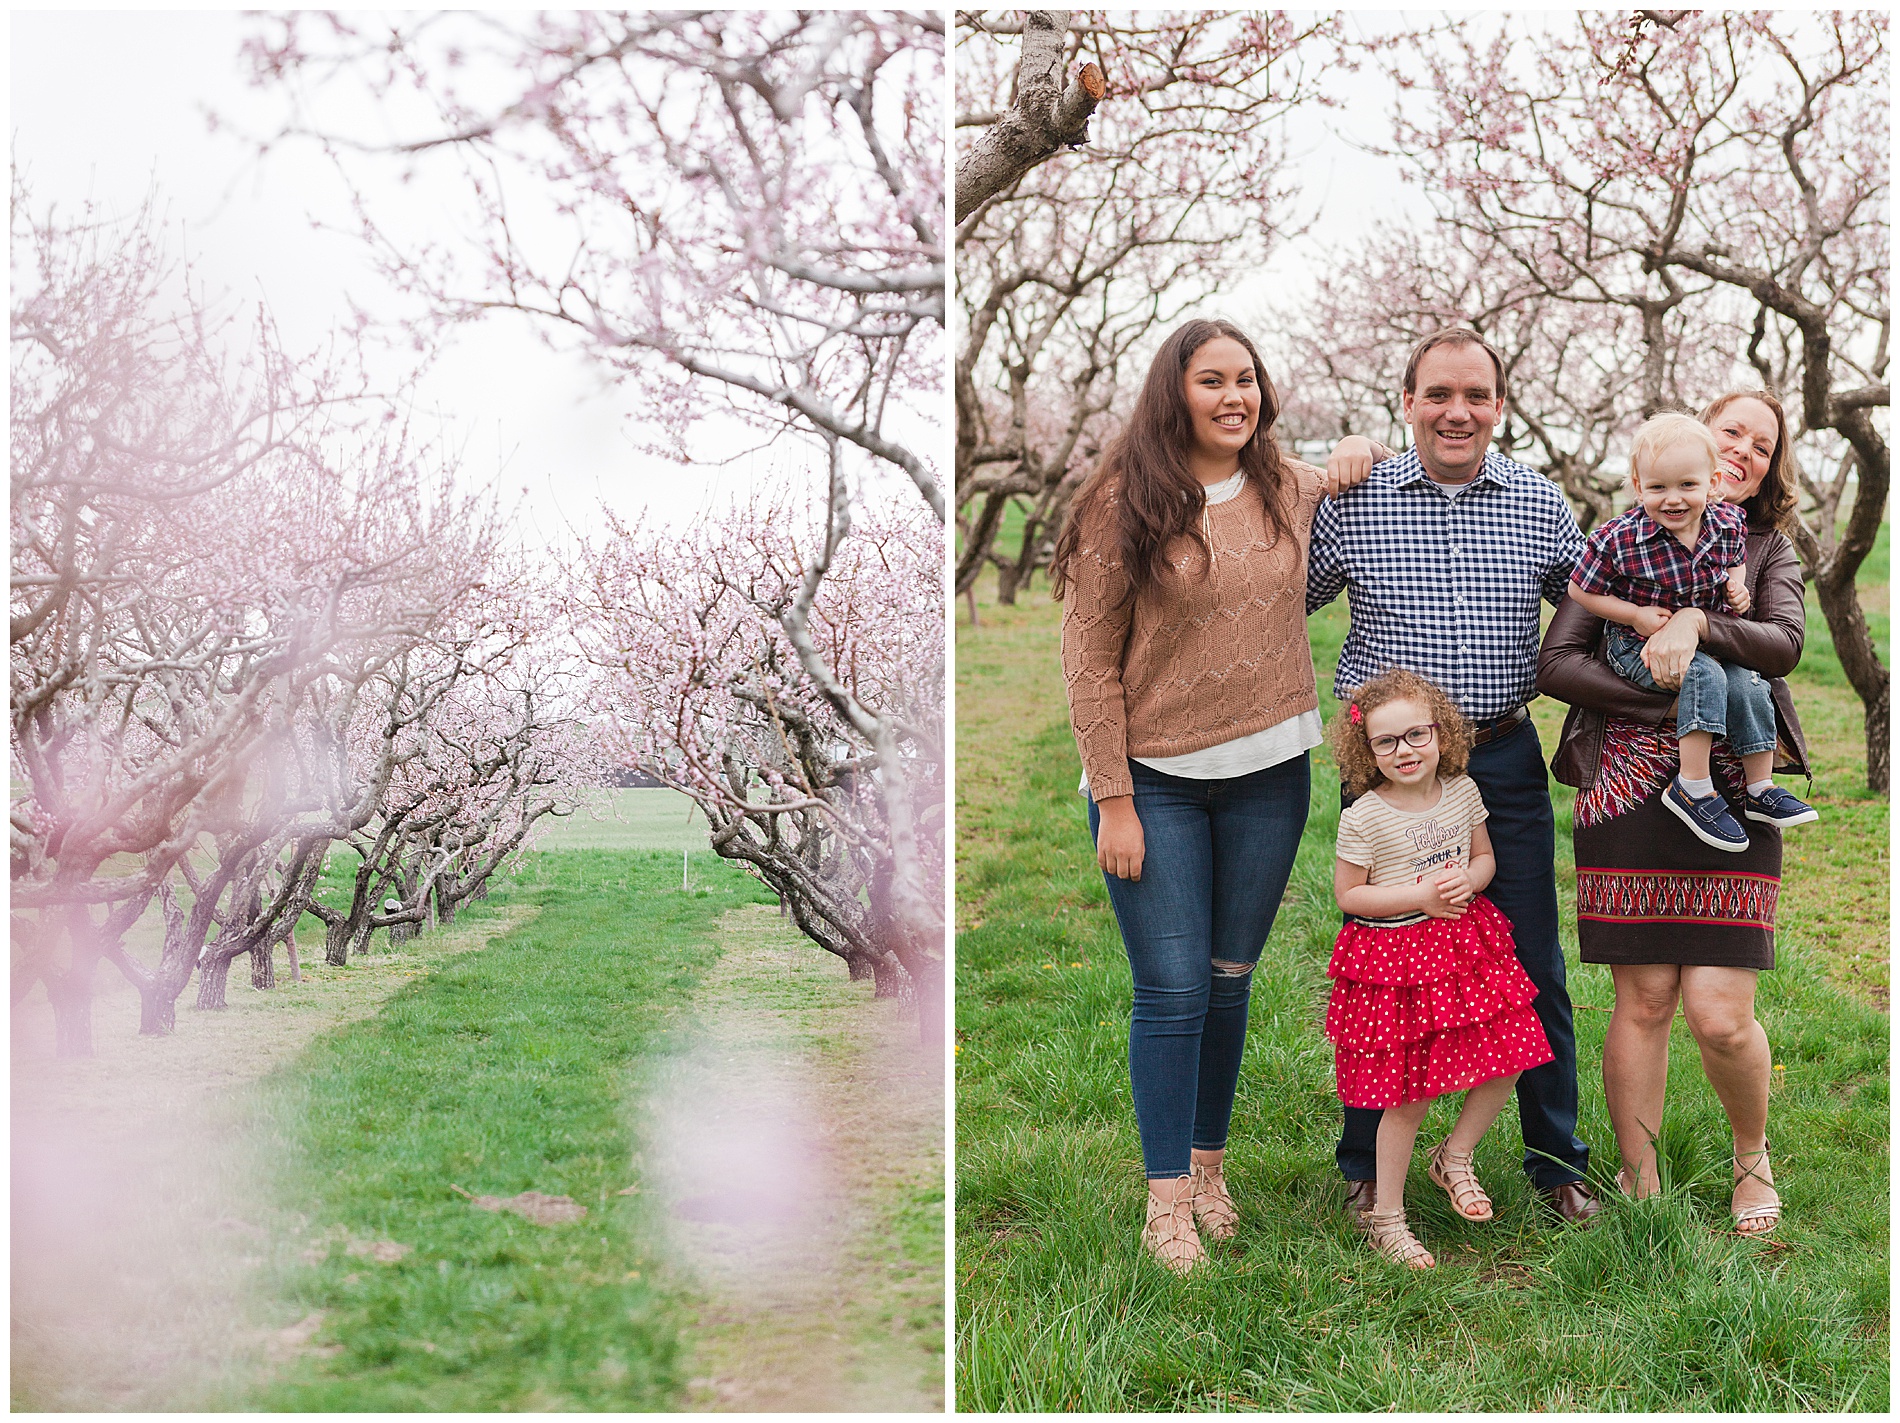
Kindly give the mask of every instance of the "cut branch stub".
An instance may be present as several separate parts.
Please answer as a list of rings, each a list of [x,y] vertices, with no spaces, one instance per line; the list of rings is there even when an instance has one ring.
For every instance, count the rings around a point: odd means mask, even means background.
[[[1092,61],[1082,65],[1064,92],[1055,112],[1055,126],[1059,134],[1070,135],[1064,140],[1072,146],[1087,142],[1086,125],[1095,108],[1106,93],[1106,81],[1102,69]]]
[[[1061,85],[1062,58],[1069,18],[1068,11],[1027,11],[1023,27],[1023,53],[1012,103],[975,141],[959,161],[956,174],[955,219],[960,223],[991,197],[1009,187],[1025,173],[1063,149],[1087,141],[1087,122],[1106,92],[1105,74],[1095,63],[1084,63],[1065,87]]]

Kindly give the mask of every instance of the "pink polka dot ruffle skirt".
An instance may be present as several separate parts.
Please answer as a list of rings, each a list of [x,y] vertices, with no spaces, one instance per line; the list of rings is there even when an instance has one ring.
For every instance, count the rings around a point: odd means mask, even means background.
[[[1383,1108],[1463,1090],[1494,1078],[1552,1061],[1554,1056],[1531,1003],[1538,992],[1518,962],[1508,920],[1481,894],[1458,920],[1432,919],[1398,928],[1349,923],[1341,930],[1327,973],[1335,980],[1326,1018],[1326,1034],[1336,1047],[1336,1080],[1341,1101],[1354,1107]]]

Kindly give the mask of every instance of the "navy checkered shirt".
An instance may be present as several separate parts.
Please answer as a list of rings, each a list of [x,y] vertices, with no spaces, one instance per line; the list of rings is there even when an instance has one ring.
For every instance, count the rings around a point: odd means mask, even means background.
[[[1470,486],[1454,499],[1429,479],[1415,450],[1376,465],[1365,482],[1339,498],[1322,500],[1313,523],[1307,592],[1309,614],[1347,591],[1351,623],[1333,684],[1341,698],[1379,672],[1403,666],[1445,687],[1468,717],[1481,721],[1508,713],[1535,696],[1535,669],[1540,640],[1540,598],[1558,605],[1583,548],[1584,538],[1559,487],[1537,472],[1490,451]]]

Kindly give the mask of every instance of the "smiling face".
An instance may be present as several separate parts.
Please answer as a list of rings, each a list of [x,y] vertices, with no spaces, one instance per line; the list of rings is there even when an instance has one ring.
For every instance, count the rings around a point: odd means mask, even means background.
[[[1496,373],[1489,355],[1480,345],[1447,343],[1429,348],[1418,361],[1414,390],[1402,394],[1403,415],[1411,426],[1416,450],[1430,477],[1443,483],[1464,483],[1480,470],[1502,408]]]
[[[1741,397],[1726,403],[1709,422],[1709,429],[1714,436],[1723,461],[1731,471],[1721,493],[1732,502],[1742,502],[1758,492],[1770,466],[1780,433],[1774,412],[1760,401],[1750,397]]]
[[[1692,549],[1700,531],[1701,519],[1713,491],[1715,470],[1703,444],[1682,442],[1652,453],[1631,473],[1638,500],[1652,519]]]
[[[1366,735],[1372,744],[1376,766],[1385,780],[1397,786],[1410,788],[1430,785],[1436,775],[1440,758],[1439,742],[1435,732],[1423,747],[1414,747],[1404,740],[1405,734],[1420,727],[1430,726],[1434,719],[1431,709],[1423,703],[1409,698],[1399,698],[1378,705],[1364,715]],[[1383,737],[1396,738],[1396,744],[1388,753],[1381,754],[1379,740]]]
[[[1252,356],[1242,344],[1228,337],[1218,337],[1203,344],[1190,356],[1184,378],[1184,392],[1190,420],[1192,447],[1198,474],[1204,469],[1213,476],[1210,483],[1231,474],[1238,465],[1239,452],[1252,439],[1259,421],[1261,393]]]

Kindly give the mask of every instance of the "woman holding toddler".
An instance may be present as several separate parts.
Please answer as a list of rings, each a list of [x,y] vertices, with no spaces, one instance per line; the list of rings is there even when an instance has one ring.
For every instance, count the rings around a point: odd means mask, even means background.
[[[1711,447],[1675,428],[1665,431],[1663,475],[1713,463],[1721,494],[1743,517],[1698,508],[1698,533],[1687,542],[1670,525],[1683,519],[1681,495],[1649,517],[1667,540],[1653,546],[1696,584],[1678,593],[1664,618],[1628,597],[1608,525],[1550,626],[1540,655],[1538,689],[1572,704],[1552,767],[1555,779],[1578,788],[1574,817],[1580,959],[1610,966],[1616,1000],[1604,1047],[1604,1089],[1622,1157],[1619,1186],[1639,1199],[1660,1190],[1656,1146],[1664,1106],[1669,1032],[1678,1003],[1733,1131],[1731,1212],[1739,1233],[1764,1234],[1780,1219],[1766,1132],[1771,1053],[1753,1008],[1758,973],[1774,966],[1774,923],[1784,828],[1816,819],[1814,810],[1772,783],[1773,771],[1807,773],[1805,744],[1784,677],[1799,663],[1805,632],[1802,574],[1784,526],[1795,508],[1791,443],[1782,406],[1766,392],[1731,392],[1702,411]],[[1740,546],[1723,566],[1689,567],[1721,538],[1720,522],[1740,522]],[[1632,459],[1632,475],[1641,511],[1645,461]],[[1627,517],[1641,539],[1656,537],[1640,520]]]

